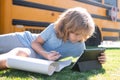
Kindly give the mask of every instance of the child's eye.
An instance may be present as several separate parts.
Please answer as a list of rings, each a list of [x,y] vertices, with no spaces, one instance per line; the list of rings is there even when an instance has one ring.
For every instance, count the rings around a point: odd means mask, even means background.
[[[81,34],[76,33],[75,35],[77,35],[77,36]]]

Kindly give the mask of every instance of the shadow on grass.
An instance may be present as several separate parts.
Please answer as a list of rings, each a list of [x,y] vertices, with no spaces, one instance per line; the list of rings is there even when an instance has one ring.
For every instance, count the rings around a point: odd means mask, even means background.
[[[89,80],[89,77],[96,76],[99,74],[104,74],[105,73],[105,69],[101,68],[103,69],[96,70],[92,70],[83,72],[73,71],[72,72],[78,76],[80,76],[76,79],[85,80]]]
[[[51,76],[41,74],[37,73],[35,73],[24,71],[19,70],[11,69],[0,71],[0,77],[5,77],[9,79],[13,79],[14,78],[15,79],[19,77],[21,80],[26,80],[30,79],[35,80],[89,80],[90,75],[91,76],[94,76],[98,74],[104,74],[105,72],[105,70],[103,69],[97,70],[93,70],[85,72],[81,72],[73,71],[71,70],[71,66],[65,68],[60,72],[56,72]]]

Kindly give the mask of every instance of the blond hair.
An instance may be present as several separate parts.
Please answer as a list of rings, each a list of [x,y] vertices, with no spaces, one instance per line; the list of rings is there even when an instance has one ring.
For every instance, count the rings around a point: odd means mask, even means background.
[[[62,13],[55,23],[55,27],[56,33],[58,38],[63,39],[61,40],[66,41],[68,39],[69,33],[78,33],[82,35],[83,38],[84,36],[84,40],[80,40],[83,41],[87,40],[87,38],[91,36],[94,32],[95,28],[94,22],[91,16],[87,11],[86,9],[79,7],[75,7],[77,8],[73,8],[69,9]]]

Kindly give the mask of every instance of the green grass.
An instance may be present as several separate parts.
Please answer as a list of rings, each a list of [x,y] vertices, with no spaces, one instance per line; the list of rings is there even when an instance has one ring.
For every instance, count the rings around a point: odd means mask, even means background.
[[[44,74],[35,73],[24,71],[17,70],[13,69],[4,70],[0,71],[0,80],[120,80],[120,49],[107,49],[105,52],[107,57],[107,61],[104,65],[103,63],[103,69],[98,70],[94,70],[85,72],[76,72],[71,70],[72,65],[63,69],[61,72],[57,73],[57,72],[52,75],[53,76],[42,75]]]

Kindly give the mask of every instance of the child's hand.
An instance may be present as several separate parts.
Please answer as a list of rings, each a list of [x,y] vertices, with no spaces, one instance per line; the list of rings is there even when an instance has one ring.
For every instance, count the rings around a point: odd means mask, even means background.
[[[47,59],[50,60],[54,61],[55,60],[59,59],[61,55],[60,56],[59,52],[54,51],[50,51],[48,54]]]
[[[101,53],[101,54],[98,58],[98,59],[100,62],[102,64],[106,62],[106,57],[105,53]]]

